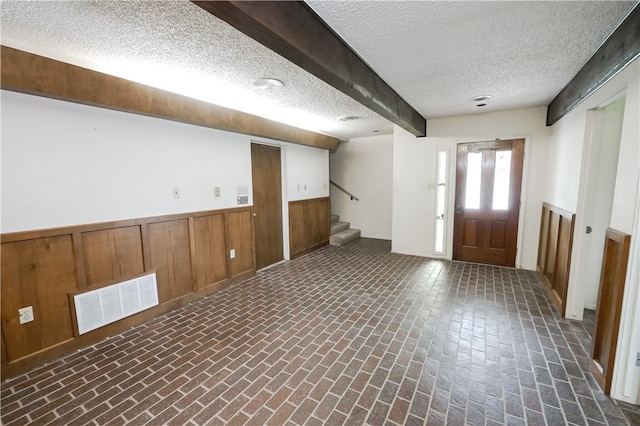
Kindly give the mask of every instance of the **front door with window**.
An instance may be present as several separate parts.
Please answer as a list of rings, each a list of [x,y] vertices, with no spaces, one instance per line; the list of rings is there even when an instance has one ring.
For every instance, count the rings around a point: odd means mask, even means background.
[[[459,144],[457,150],[456,189],[454,229],[453,259],[458,260],[506,266],[515,266],[524,147],[524,139]]]

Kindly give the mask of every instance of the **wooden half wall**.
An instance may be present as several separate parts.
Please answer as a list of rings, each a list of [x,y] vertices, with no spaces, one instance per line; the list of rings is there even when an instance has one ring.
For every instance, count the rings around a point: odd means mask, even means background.
[[[222,288],[234,281],[255,275],[254,227],[251,207],[245,207],[165,216],[6,234],[1,237],[2,380],[11,377],[43,363],[114,334]],[[155,272],[157,276],[159,305],[155,307],[82,335],[78,332],[70,296],[126,280],[150,272]],[[34,321],[20,325],[18,309],[33,306]],[[231,259],[228,252],[235,248],[235,258]]]
[[[548,203],[543,202],[537,261],[537,270],[546,291],[559,313],[564,316],[566,307],[566,299],[568,286],[575,221],[575,214],[559,208]]]
[[[319,248],[327,245],[329,241],[330,217],[330,205],[329,198],[318,198],[313,199],[289,202],[290,258],[293,259],[301,256]]]
[[[606,233],[596,312],[595,329],[592,344],[590,370],[605,394],[610,394],[618,337],[628,262],[631,236],[620,231],[609,228]]]

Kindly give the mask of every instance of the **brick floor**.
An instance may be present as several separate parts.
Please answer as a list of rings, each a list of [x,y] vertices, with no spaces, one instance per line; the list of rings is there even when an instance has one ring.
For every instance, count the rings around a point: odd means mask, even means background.
[[[428,259],[390,253],[389,241],[363,239],[340,248],[327,247],[301,258],[260,272],[257,276],[18,377],[2,382],[2,423],[6,426],[24,424],[174,425],[231,424],[313,425],[318,424],[497,425],[628,424],[619,405],[601,393],[587,367],[592,315],[580,324],[559,317],[551,307],[533,273],[513,269]],[[634,414],[634,406],[621,406]]]

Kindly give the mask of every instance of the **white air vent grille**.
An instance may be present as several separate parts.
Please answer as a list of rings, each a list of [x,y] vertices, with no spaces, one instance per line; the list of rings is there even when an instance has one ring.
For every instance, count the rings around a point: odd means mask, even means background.
[[[82,334],[155,306],[159,303],[158,299],[156,275],[153,273],[120,283],[80,294],[74,296],[76,315],[79,333]]]

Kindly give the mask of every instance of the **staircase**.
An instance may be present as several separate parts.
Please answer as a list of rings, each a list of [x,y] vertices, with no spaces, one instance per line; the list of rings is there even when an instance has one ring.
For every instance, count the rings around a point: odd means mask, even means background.
[[[342,246],[350,242],[360,238],[361,232],[359,229],[352,229],[349,222],[341,222],[339,216],[332,214],[330,218],[330,233],[329,244],[335,246]]]

